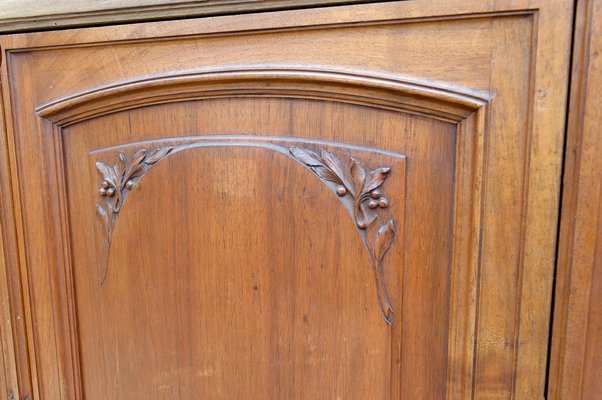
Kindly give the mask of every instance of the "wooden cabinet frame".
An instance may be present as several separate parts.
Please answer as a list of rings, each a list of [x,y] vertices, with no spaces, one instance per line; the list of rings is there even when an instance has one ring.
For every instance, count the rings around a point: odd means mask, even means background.
[[[248,92],[334,99],[426,116],[457,124],[457,132],[452,267],[446,399],[492,398],[538,399],[543,395],[554,264],[568,73],[572,3],[560,0],[479,2],[438,0],[426,3],[417,1],[250,15],[245,18],[226,17],[158,23],[5,36],[0,39],[3,107],[0,164],[1,168],[3,249],[0,282],[8,282],[8,290],[0,292],[1,342],[6,369],[4,379],[16,398],[41,399],[35,348],[46,345],[34,336],[36,306],[31,297],[27,248],[28,233],[20,216],[23,192],[36,182],[23,182],[18,175],[26,160],[19,160],[15,144],[17,110],[12,102],[10,59],[15,54],[63,48],[87,48],[102,44],[147,43],[165,40],[223,36],[250,35],[257,33],[335,29],[340,27],[403,24],[485,18],[493,24],[508,18],[521,18],[531,25],[527,126],[519,146],[525,150],[517,166],[495,151],[502,147],[493,132],[515,129],[509,98],[502,104],[494,91],[475,88],[455,88],[438,82],[314,69],[237,69],[148,77],[75,93],[67,97],[35,105],[36,129],[53,137],[52,144],[37,150],[45,154],[48,170],[59,172],[44,183],[62,193],[64,185],[61,162],[61,129],[80,120],[123,109],[162,102],[167,98],[181,100]],[[53,235],[61,243],[50,251],[57,265],[65,265],[65,270],[54,270],[45,294],[61,317],[56,323],[57,337],[69,338],[56,344],[61,359],[58,369],[62,386],[54,389],[65,399],[82,399],[78,369],[77,333],[74,320],[65,201],[53,217]],[[520,180],[520,221],[513,226],[490,222],[505,212],[496,196],[504,193],[503,170]],[[499,236],[514,239],[515,258],[506,256],[497,243]],[[500,303],[514,310],[513,317],[496,311]],[[510,33],[496,44],[499,50],[513,40]],[[506,114],[502,121],[495,113],[502,107]],[[499,275],[498,268],[511,268],[511,273]],[[392,398],[400,398],[399,388],[393,388]],[[492,69],[503,64],[500,60],[492,60]],[[499,365],[493,366],[490,360],[499,358]]]
[[[599,378],[602,373],[602,339],[600,332],[602,309],[602,291],[600,285],[602,274],[602,252],[600,246],[602,231],[601,201],[602,139],[600,128],[602,121],[599,90],[602,84],[601,62],[598,55],[602,50],[602,2],[595,0],[577,1],[570,98],[565,155],[564,182],[560,224],[559,249],[554,304],[554,316],[550,357],[550,368],[548,398],[552,400],[567,399],[588,399],[598,397],[602,387]]]

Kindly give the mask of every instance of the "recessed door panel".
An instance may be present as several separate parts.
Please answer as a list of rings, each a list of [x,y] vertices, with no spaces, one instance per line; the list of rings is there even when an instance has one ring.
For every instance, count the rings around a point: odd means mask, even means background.
[[[454,126],[443,122],[356,106],[312,101],[244,100],[213,100],[157,106],[124,112],[73,125],[62,132],[72,237],[86,237],[86,243],[72,247],[75,290],[83,390],[87,398],[103,398],[127,385],[130,395],[163,398],[171,394],[175,383],[191,398],[210,392],[213,398],[232,398],[247,393],[254,398],[318,397],[324,393],[333,398],[390,397],[399,380],[404,308],[439,296],[439,307],[447,307],[446,293],[428,292],[421,286],[403,281],[409,263],[405,245],[425,253],[450,247],[451,240],[430,241],[428,247],[405,238],[408,227],[423,240],[449,232],[453,189],[450,178],[455,146]],[[397,151],[358,144],[374,124],[399,133]],[[405,218],[408,204],[421,204],[427,196],[442,219],[426,225],[423,219]],[[205,125],[201,116],[224,109],[258,117],[243,122],[222,118]],[[408,164],[436,151],[447,172],[427,166],[410,170]],[[449,259],[432,258],[440,267],[429,272],[440,285],[448,286]],[[282,132],[285,136],[246,134],[279,126],[283,118],[300,127]],[[446,337],[423,336],[415,345],[446,347]],[[303,127],[321,110],[333,110],[312,132]],[[171,127],[148,123],[163,115],[172,115]],[[421,137],[408,134],[408,124],[429,133]],[[336,121],[340,126],[329,135],[318,135]],[[130,132],[128,143],[113,144],[122,140],[119,128]],[[158,129],[179,136],[157,138]],[[433,359],[427,369],[433,371],[443,367]],[[446,323],[444,319],[432,319],[425,324]],[[404,285],[412,296],[403,299]],[[104,134],[86,135],[91,129]]]
[[[543,393],[553,263],[572,4],[571,0],[475,2],[471,1],[401,2],[17,35],[0,39],[7,158],[2,161],[3,222],[18,381],[10,389],[15,396],[45,399],[323,399],[540,399]]]
[[[371,394],[385,399],[390,391],[392,354],[400,346],[393,342],[392,329],[380,313],[375,283],[383,284],[385,280],[374,281],[370,258],[354,219],[340,202],[351,200],[351,194],[339,195],[301,163],[285,153],[291,148],[274,145],[259,147],[236,142],[206,143],[210,146],[183,148],[176,146],[141,177],[129,179],[135,183],[114,224],[106,275],[96,275],[101,257],[93,252],[82,254],[82,267],[76,274],[79,292],[77,312],[83,372],[86,398],[171,398],[176,391],[181,398],[318,398],[368,398]],[[377,267],[387,266],[387,282],[398,286],[402,269],[402,230],[396,230],[394,220],[403,217],[404,159],[395,156],[375,157],[367,151],[368,162],[388,161],[391,177],[377,189],[382,191],[376,213],[365,201],[366,214],[375,219],[370,225],[368,246],[372,252],[384,251]],[[395,297],[387,300],[401,307],[397,289]],[[141,163],[155,161],[151,150]],[[358,159],[367,152],[353,152]],[[371,243],[376,239],[380,244],[377,250]]]

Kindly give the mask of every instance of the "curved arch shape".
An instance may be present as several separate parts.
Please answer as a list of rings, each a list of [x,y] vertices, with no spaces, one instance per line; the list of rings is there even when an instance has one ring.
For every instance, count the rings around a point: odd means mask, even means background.
[[[285,156],[304,166],[318,178],[334,193],[354,221],[369,258],[373,273],[379,309],[386,322],[391,325],[394,312],[387,291],[382,262],[396,236],[396,223],[392,215],[383,212],[389,207],[389,202],[380,189],[391,171],[391,166],[381,166],[373,170],[366,170],[360,161],[348,154],[348,160],[341,160],[339,155],[328,152],[328,148],[336,149],[336,153],[343,151],[365,151],[387,155],[404,161],[400,166],[402,179],[405,174],[405,155],[356,146],[321,141],[281,138],[242,139],[236,136],[226,137],[186,138],[178,144],[168,139],[134,143],[101,150],[90,153],[94,157],[106,153],[113,155],[118,160],[114,166],[106,164],[96,159],[96,166],[100,176],[99,199],[96,205],[97,214],[105,230],[104,236],[106,253],[100,278],[101,287],[107,278],[110,247],[113,233],[119,214],[129,195],[148,171],[165,159],[177,153],[194,149],[222,147],[251,147],[267,149]]]
[[[65,126],[106,114],[138,107],[164,103],[212,98],[233,97],[271,97],[300,98],[335,101],[423,115],[438,119],[457,123],[487,103],[489,99],[477,94],[437,86],[430,83],[337,71],[325,71],[298,69],[280,69],[249,68],[245,69],[229,69],[160,76],[115,84],[80,93],[36,107],[36,114],[59,126]]]

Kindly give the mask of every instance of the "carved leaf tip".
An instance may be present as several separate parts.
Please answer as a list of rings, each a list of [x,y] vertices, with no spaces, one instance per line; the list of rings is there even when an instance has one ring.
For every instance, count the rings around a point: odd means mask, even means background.
[[[352,157],[351,158],[351,171],[353,183],[356,194],[356,198],[359,194],[356,192],[363,188],[365,183],[366,175],[365,170],[359,161]]]
[[[125,164],[127,167],[123,175],[123,180],[126,181],[142,173],[144,168],[143,161],[148,153],[144,148],[135,152],[132,156],[131,160]]]
[[[375,236],[374,243],[374,255],[376,260],[379,265],[392,243],[395,235],[395,225],[393,220],[389,220],[386,224],[380,226]]]
[[[366,180],[364,185],[363,192],[368,192],[373,190],[381,186],[386,179],[391,169],[387,167],[380,167],[370,172]]]
[[[108,265],[103,265],[103,269],[101,273],[101,275],[99,279],[99,287],[101,287],[102,288],[106,282],[108,274]],[[108,260],[107,261],[108,263]]]
[[[165,146],[167,147],[163,147],[155,149],[151,151],[150,151],[148,155],[144,161],[145,163],[150,165],[154,164],[159,161],[165,157],[173,150],[173,146]]]
[[[386,310],[382,308],[381,307],[381,312],[383,316],[383,317],[388,325],[392,325],[393,321],[392,320],[392,316],[393,310],[391,309]]]
[[[303,149],[298,147],[291,147],[289,150],[293,156],[304,164],[311,167],[322,166],[323,164],[319,159],[318,155],[312,151],[307,149]]]
[[[117,179],[118,180],[122,179],[125,172],[125,170],[127,163],[127,155],[124,153],[120,153],[118,159],[119,161],[115,164],[114,168]]]
[[[340,182],[344,184],[347,187],[351,186],[347,182],[343,168],[338,158],[331,153],[325,150],[321,150],[321,157],[324,163],[333,174],[336,175]]]
[[[328,168],[324,166],[314,166],[316,167],[312,167],[312,169],[319,177],[323,179],[337,184],[342,185],[343,183],[339,177]]]
[[[103,180],[108,182],[115,187],[117,186],[117,183],[115,174],[114,170],[105,164],[101,162],[97,161],[96,164],[97,169],[101,175],[103,179]]]

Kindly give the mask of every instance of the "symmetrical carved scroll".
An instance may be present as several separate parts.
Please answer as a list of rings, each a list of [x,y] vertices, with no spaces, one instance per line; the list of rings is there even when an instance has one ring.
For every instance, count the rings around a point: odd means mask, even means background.
[[[354,220],[369,254],[374,276],[379,306],[386,321],[390,324],[393,311],[387,292],[382,264],[383,259],[393,241],[395,234],[395,225],[392,219],[381,225],[374,224],[379,218],[375,211],[379,208],[384,209],[389,206],[389,202],[379,189],[390,173],[390,167],[379,167],[367,173],[365,169],[359,161],[352,157],[346,169],[343,164],[336,156],[326,150],[322,150],[319,155],[315,152],[306,148],[290,147],[290,153],[319,177],[324,182],[334,189],[341,201],[352,207]]]
[[[120,153],[117,162],[111,167],[101,162],[96,161],[96,166],[98,171],[102,177],[101,185],[99,189],[99,193],[101,200],[96,206],[98,215],[102,222],[106,231],[107,246],[106,247],[106,258],[104,262],[100,280],[102,286],[107,277],[108,259],[113,230],[119,213],[129,193],[148,170],[159,161],[167,156],[173,149],[173,147],[167,146],[149,150],[142,149],[135,152],[130,156],[124,153]]]
[[[295,147],[286,147],[270,144],[245,143],[240,145],[266,147],[295,159],[317,175],[337,196],[352,217],[369,255],[374,277],[379,307],[387,323],[392,323],[393,308],[387,293],[382,263],[395,237],[396,228],[393,219],[389,219],[384,223],[375,223],[380,220],[379,214],[389,208],[389,200],[380,189],[392,170],[388,167],[379,167],[368,172],[358,160],[350,156],[345,164],[335,155],[325,150],[316,152],[307,148]],[[99,201],[97,205],[97,213],[105,229],[106,249],[106,256],[100,279],[101,286],[105,282],[108,271],[108,260],[112,236],[118,216],[129,194],[148,170],[161,160],[177,152],[204,145],[201,143],[190,143],[181,145],[157,147],[151,150],[140,149],[129,155],[123,152],[119,153],[117,162],[112,167],[97,160],[96,167],[102,178],[99,190]],[[219,143],[225,146],[237,144],[232,142]]]

